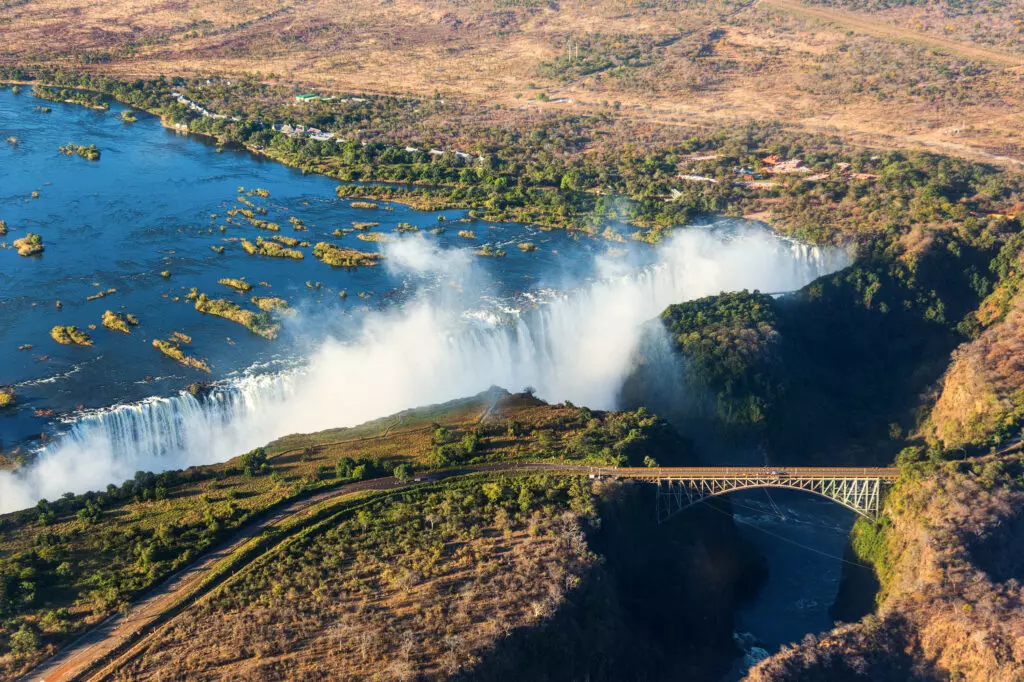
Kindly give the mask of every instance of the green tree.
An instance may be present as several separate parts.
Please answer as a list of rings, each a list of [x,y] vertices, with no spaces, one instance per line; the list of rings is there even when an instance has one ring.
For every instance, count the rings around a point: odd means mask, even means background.
[[[482,486],[482,489],[485,495],[491,503],[497,503],[504,497],[505,489],[503,485],[499,482],[493,482],[491,483],[487,483]]]
[[[395,467],[393,471],[393,476],[401,482],[405,483],[411,480],[413,471],[411,466],[405,462]]]
[[[533,494],[529,487],[525,483],[521,485],[517,501],[521,511],[525,514],[529,512],[533,503]]]
[[[349,457],[344,457],[338,461],[335,468],[336,477],[341,478],[350,478],[355,467],[355,463],[353,459]]]
[[[26,624],[22,624],[20,628],[10,637],[10,650],[17,656],[27,656],[37,651],[40,645],[40,639],[37,633]]]
[[[240,459],[240,463],[244,474],[251,477],[257,475],[263,472],[267,465],[267,455],[264,448],[258,448],[242,455]]]
[[[476,452],[480,444],[480,435],[474,430],[465,434],[462,440],[462,447],[467,455],[471,455]]]

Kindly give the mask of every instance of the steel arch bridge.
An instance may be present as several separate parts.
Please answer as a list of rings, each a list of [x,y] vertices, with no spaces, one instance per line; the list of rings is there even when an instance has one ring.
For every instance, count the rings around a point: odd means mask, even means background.
[[[690,507],[712,497],[738,490],[757,488],[785,488],[805,491],[825,497],[869,519],[875,520],[880,516],[885,489],[899,477],[898,468],[808,467],[787,468],[773,467],[694,467],[662,468],[617,468],[612,475],[657,483],[657,521],[661,523]]]

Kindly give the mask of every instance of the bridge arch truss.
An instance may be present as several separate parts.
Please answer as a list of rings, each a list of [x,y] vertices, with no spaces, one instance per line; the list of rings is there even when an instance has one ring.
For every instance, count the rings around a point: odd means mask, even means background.
[[[871,520],[876,520],[881,513],[884,485],[889,482],[884,478],[859,476],[843,477],[798,476],[751,474],[741,474],[735,476],[657,478],[657,522],[662,523],[688,508],[708,499],[734,491],[758,488],[780,488],[806,491],[829,499]]]

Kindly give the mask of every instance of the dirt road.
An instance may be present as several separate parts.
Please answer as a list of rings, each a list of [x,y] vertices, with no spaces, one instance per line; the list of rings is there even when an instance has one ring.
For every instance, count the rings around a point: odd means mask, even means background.
[[[113,615],[66,646],[56,655],[20,679],[24,682],[72,680],[97,661],[108,655],[121,645],[152,624],[158,617],[186,597],[210,572],[217,564],[228,557],[250,540],[270,528],[330,498],[347,496],[359,492],[397,488],[403,485],[393,478],[386,478],[355,482],[289,503],[271,515],[242,529],[221,546],[207,554],[191,565],[166,579],[152,588],[133,605],[126,615]]]
[[[345,498],[361,492],[394,490],[476,473],[552,470],[583,473],[591,470],[587,467],[553,464],[488,464],[431,473],[408,484],[391,477],[366,480],[347,484],[287,503],[281,508],[241,529],[221,546],[204,555],[193,564],[166,579],[149,590],[135,602],[127,613],[112,616],[67,645],[53,657],[20,678],[19,682],[66,682],[78,679],[106,660],[118,656],[169,613],[211,591],[217,585],[203,586],[203,582],[219,565],[251,540],[270,529],[303,514],[310,514],[315,506],[328,500]]]
[[[969,58],[997,63],[1005,66],[1018,67],[1024,66],[1024,56],[1004,52],[991,48],[963,43],[938,36],[909,30],[859,14],[834,9],[827,7],[805,4],[799,0],[760,0],[761,4],[796,14],[811,17],[845,26],[860,32],[893,40],[929,45],[934,48]]]

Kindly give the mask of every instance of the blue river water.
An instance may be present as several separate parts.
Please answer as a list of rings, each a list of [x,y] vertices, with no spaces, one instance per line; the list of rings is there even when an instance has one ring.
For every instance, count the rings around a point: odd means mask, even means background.
[[[334,180],[306,175],[247,152],[221,149],[207,140],[163,128],[157,118],[139,111],[136,124],[124,124],[116,117],[125,108],[114,102],[107,112],[0,91],[0,141],[16,137],[17,143],[0,142],[0,218],[8,224],[7,244],[31,231],[42,236],[46,251],[39,257],[21,258],[11,249],[0,251],[0,384],[15,387],[19,407],[0,416],[0,448],[54,428],[47,409],[61,415],[170,393],[206,376],[163,357],[150,343],[177,330],[194,338],[186,352],[207,359],[217,379],[251,366],[304,355],[308,347],[329,334],[344,335],[359,314],[403,300],[425,283],[383,266],[353,270],[332,268],[315,259],[308,247],[303,261],[246,255],[237,240],[275,234],[249,226],[240,216],[228,224],[228,209],[245,207],[239,197],[267,210],[259,218],[281,224],[281,235],[370,251],[380,250],[381,244],[357,240],[357,231],[337,239],[331,233],[356,221],[381,223],[374,231],[394,237],[398,223],[413,224],[441,249],[472,249],[490,243],[508,254],[502,259],[477,257],[475,267],[487,274],[467,296],[497,298],[577,279],[593,271],[595,256],[606,251],[605,243],[520,225],[458,222],[465,212],[422,213],[394,203],[375,210],[354,208],[334,195]],[[280,340],[269,342],[230,321],[200,314],[184,297],[190,288],[249,307],[251,295],[282,297],[303,313],[302,334],[286,323]],[[92,348],[59,346],[48,337],[52,325],[94,326]],[[104,329],[99,323],[104,310],[135,314],[141,325],[128,336]],[[69,142],[100,147],[102,155],[98,163],[58,153],[58,147]],[[222,278],[244,278],[256,288],[248,294],[239,294],[216,282]],[[616,245],[638,263],[650,257],[650,248],[630,242]],[[294,232],[289,217],[304,221],[308,231]],[[529,241],[539,250],[525,254],[515,245]],[[248,193],[257,187],[271,192],[267,200]],[[89,302],[88,297],[110,289],[117,292]],[[460,230],[475,232],[474,240],[457,236]],[[52,114],[34,110],[41,104],[52,108]],[[438,236],[426,232],[443,227]]]
[[[468,220],[464,211],[420,212],[395,203],[360,209],[334,195],[335,181],[298,172],[245,151],[220,148],[211,141],[165,129],[155,117],[139,111],[134,125],[119,121],[120,105],[99,111],[0,90],[0,218],[9,226],[0,255],[0,386],[14,387],[18,405],[0,412],[0,452],[38,449],[38,463],[14,474],[0,470],[0,513],[34,504],[35,500],[117,484],[139,469],[158,470],[221,461],[287,433],[354,424],[414,406],[461,397],[497,384],[514,391],[532,385],[544,399],[612,409],[645,325],[670,303],[741,288],[790,291],[845,265],[847,256],[782,240],[760,225],[724,219],[684,231],[657,249],[628,239],[630,227],[617,225],[625,239],[612,242],[529,226]],[[736,498],[738,518],[767,557],[774,575],[759,598],[741,613],[739,625],[768,650],[829,625],[827,610],[837,586],[840,554],[850,520],[801,497],[782,504],[786,521],[766,498]],[[384,253],[383,264],[354,270],[333,268],[315,259],[308,245],[301,261],[247,255],[237,240],[273,235],[227,213],[250,207],[267,211],[258,218],[280,224],[281,235]],[[191,288],[253,310],[251,295],[285,298],[298,313],[283,317],[280,338],[269,342],[233,322],[199,313],[184,297]],[[211,375],[176,364],[151,346],[177,331],[193,338],[184,351],[209,361]],[[48,334],[54,325],[77,325],[94,339],[90,347],[59,346]],[[134,314],[141,323],[128,335],[106,330],[100,320],[105,310]],[[40,257],[21,258],[9,244],[29,232],[41,235],[46,249]],[[69,143],[98,146],[103,156],[95,162],[59,153],[58,146]],[[182,390],[197,379],[214,381],[217,391],[202,401]],[[388,241],[362,241],[352,223],[375,222]],[[218,283],[220,278],[244,278],[255,288],[245,295]],[[473,255],[486,243],[507,253],[503,259]],[[419,227],[414,234],[398,234],[401,222]],[[291,218],[302,220],[307,231],[294,231]],[[791,544],[775,541],[772,535],[789,533]],[[533,252],[518,249],[523,241],[537,245]]]
[[[836,599],[844,566],[844,552],[855,517],[854,513],[829,500],[807,493],[776,489],[758,489],[733,493],[728,497],[740,535],[754,546],[765,559],[769,575],[754,600],[739,606],[735,624],[737,644],[744,650],[744,655],[724,682],[740,679],[751,664],[776,651],[783,645],[800,641],[806,634],[828,631],[835,624],[829,612]],[[850,566],[847,570],[871,570],[862,566]]]

